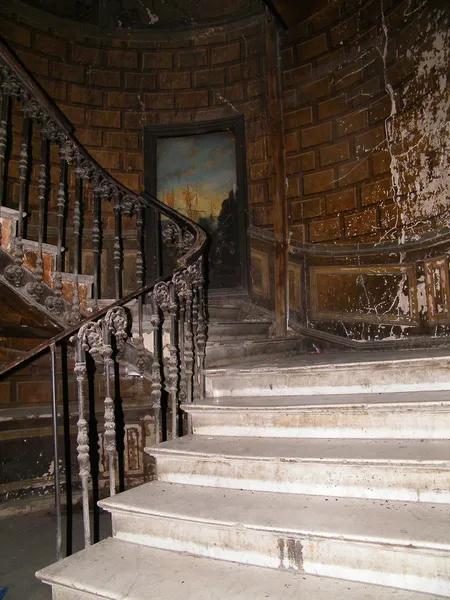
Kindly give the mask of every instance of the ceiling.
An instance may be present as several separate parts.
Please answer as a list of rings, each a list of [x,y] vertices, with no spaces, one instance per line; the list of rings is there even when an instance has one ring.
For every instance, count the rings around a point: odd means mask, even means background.
[[[137,29],[190,29],[198,27],[221,25],[231,21],[263,12],[263,4],[258,0],[228,0],[224,1],[214,0],[24,0],[25,2],[54,15],[85,23],[111,28],[119,27]]]

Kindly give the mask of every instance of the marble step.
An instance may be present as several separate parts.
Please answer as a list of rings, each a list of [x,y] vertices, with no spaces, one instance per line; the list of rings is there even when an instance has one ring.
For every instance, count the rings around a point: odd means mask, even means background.
[[[193,433],[197,435],[242,436],[277,438],[319,438],[445,439],[450,439],[450,390],[439,391],[372,394],[298,396],[272,396],[207,398],[197,403],[182,404],[182,409],[192,417]]]
[[[124,541],[202,556],[277,569],[293,569],[316,575],[322,575],[450,596],[450,529],[448,525],[449,507],[437,504],[394,502],[328,497],[247,491],[153,482],[102,501],[98,504],[111,513],[114,536]]]
[[[232,365],[228,367],[212,368],[206,370],[206,394],[213,397],[234,396],[281,396],[331,394],[349,394],[416,391],[425,390],[450,390],[450,353],[448,349],[428,349],[422,350],[383,352],[369,352],[310,355],[301,355],[288,357],[259,359],[241,366]]]
[[[208,304],[207,311],[209,319],[222,322],[229,321],[233,322],[241,320],[243,313],[242,309],[238,306],[216,305]]]
[[[288,355],[292,353],[299,353],[304,351],[305,343],[304,338],[300,337],[293,337],[291,338],[276,338],[249,340],[245,338],[241,338],[231,341],[208,341],[206,347],[206,363],[208,367],[219,366],[224,364],[237,363],[241,364],[243,360],[252,359],[256,356],[269,355],[272,357],[275,355]]]
[[[145,449],[146,453],[155,457],[157,462],[157,478],[162,481],[194,485],[288,493],[404,501],[450,503],[450,490],[448,484],[450,473],[449,443],[445,440],[432,440],[290,439],[251,437],[197,436],[190,435]]]
[[[222,322],[210,321],[208,324],[208,334],[207,339],[211,342],[215,341],[236,340],[240,342],[245,340],[254,339],[267,338],[269,335],[269,331],[272,323],[268,321],[248,322]]]
[[[303,598],[318,600],[430,600],[430,595],[414,592],[309,575],[301,572],[292,572],[238,564],[146,547],[116,539],[110,538],[38,572],[36,576],[44,582],[53,586],[53,600],[211,600],[299,600]]]

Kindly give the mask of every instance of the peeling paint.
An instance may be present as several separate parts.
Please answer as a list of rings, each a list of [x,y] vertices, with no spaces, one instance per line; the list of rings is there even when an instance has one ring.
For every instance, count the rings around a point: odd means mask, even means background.
[[[440,11],[422,11],[420,17],[426,23],[426,39],[419,39],[406,53],[406,60],[413,62],[412,78],[398,90],[394,90],[387,77],[387,54],[389,33],[382,8],[381,14],[384,43],[381,53],[384,67],[386,90],[391,100],[391,112],[385,123],[388,150],[390,154],[390,164],[393,198],[399,208],[399,221],[394,229],[400,243],[420,238],[423,233],[432,228],[437,229],[450,225],[450,196],[448,175],[450,163],[450,88],[448,78],[448,66],[450,62],[450,33],[448,21]],[[424,7],[424,2],[420,7],[404,16],[415,13]]]

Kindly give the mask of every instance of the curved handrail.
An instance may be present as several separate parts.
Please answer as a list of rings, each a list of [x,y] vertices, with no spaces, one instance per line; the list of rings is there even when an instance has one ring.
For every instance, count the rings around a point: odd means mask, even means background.
[[[80,157],[88,163],[103,180],[109,183],[125,196],[131,196],[148,208],[154,208],[175,222],[188,228],[195,238],[193,245],[182,257],[178,258],[178,265],[185,266],[190,264],[200,255],[206,244],[206,234],[198,225],[180,213],[172,209],[147,192],[140,195],[132,191],[117,180],[109,173],[95,160],[78,140],[74,134],[74,127],[51,98],[21,61],[9,47],[4,39],[0,35],[0,57],[19,80],[21,84],[38,102],[46,117],[51,119],[63,131],[65,139],[71,144]]]
[[[73,335],[84,325],[88,323],[96,320],[104,316],[110,310],[118,306],[122,306],[142,295],[147,293],[153,289],[157,283],[165,281],[172,278],[173,274],[182,270],[177,268],[170,276],[159,278],[122,298],[97,311],[74,325],[67,328],[24,354],[19,358],[0,369],[0,377],[6,374],[39,355],[50,348],[54,344],[56,344]]]
[[[6,374],[45,351],[55,344],[75,334],[82,326],[103,316],[111,309],[118,306],[122,306],[152,290],[157,283],[165,281],[181,270],[193,264],[202,254],[206,245],[206,234],[198,225],[183,215],[164,204],[152,195],[146,192],[139,195],[129,189],[114,178],[95,160],[78,140],[74,134],[74,127],[26,67],[8,46],[4,39],[0,35],[0,59],[19,81],[21,86],[38,102],[38,107],[41,111],[40,116],[50,120],[57,129],[58,134],[63,134],[63,141],[69,143],[74,151],[82,161],[86,161],[102,182],[106,181],[115,191],[119,191],[123,197],[132,198],[146,208],[155,209],[178,225],[187,229],[194,235],[194,240],[191,246],[182,256],[177,259],[178,267],[167,277],[161,277],[99,310],[54,336],[25,354],[20,358],[0,369],[0,377]]]

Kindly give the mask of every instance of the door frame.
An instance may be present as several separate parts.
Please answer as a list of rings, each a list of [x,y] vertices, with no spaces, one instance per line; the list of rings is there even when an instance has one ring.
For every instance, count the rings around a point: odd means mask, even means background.
[[[248,208],[245,133],[244,115],[234,117],[176,125],[152,125],[144,127],[144,190],[156,197],[157,187],[157,141],[161,138],[189,136],[226,131],[231,131],[235,137],[236,171],[238,203],[238,239],[241,267],[240,282],[239,286],[232,288],[208,289],[209,295],[224,294],[247,294],[250,288],[249,281],[249,246],[247,238],[248,220]],[[146,263],[150,268],[150,277],[161,275],[158,271],[160,249],[155,247],[155,243],[149,234],[146,244]],[[147,214],[146,227],[152,227],[159,232],[159,224],[154,214]]]

